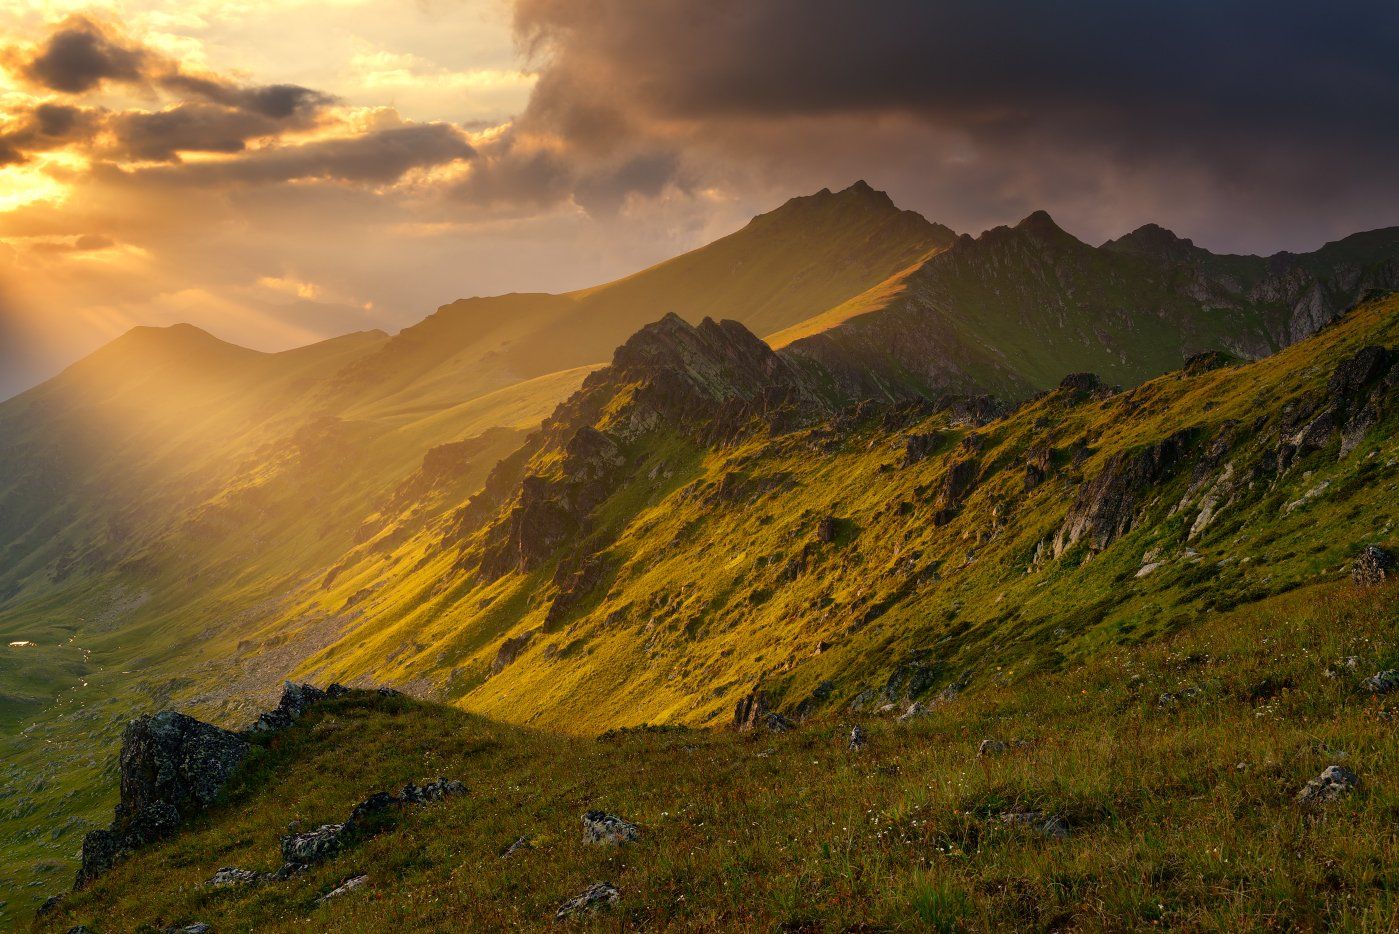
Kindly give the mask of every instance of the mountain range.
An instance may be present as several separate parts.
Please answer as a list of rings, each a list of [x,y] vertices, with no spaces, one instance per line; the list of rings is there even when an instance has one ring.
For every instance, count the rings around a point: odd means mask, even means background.
[[[882,193],[860,184],[793,200],[721,240],[613,283],[562,295],[520,294],[456,301],[397,335],[364,332],[273,355],[237,348],[191,326],[136,329],[47,382],[0,405],[0,638],[0,743],[6,750],[0,833],[8,875],[40,884],[0,896],[26,908],[111,804],[114,744],[133,713],[174,705],[227,725],[250,719],[287,679],[393,688],[501,721],[582,736],[655,724],[712,727],[774,717],[787,724],[914,707],[1060,673],[1189,632],[1217,616],[1308,588],[1348,586],[1351,559],[1366,546],[1393,546],[1395,500],[1399,228],[1357,234],[1304,255],[1218,256],[1151,224],[1094,248],[1060,229],[1044,211],[972,238],[898,208]]]

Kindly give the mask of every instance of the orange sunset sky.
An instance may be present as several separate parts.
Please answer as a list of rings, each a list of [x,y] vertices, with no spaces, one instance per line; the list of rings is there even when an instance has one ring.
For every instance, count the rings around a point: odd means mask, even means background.
[[[514,290],[566,290],[610,279],[717,237],[790,196],[863,178],[930,218],[971,233],[1045,207],[1068,229],[1094,243],[1154,219],[1213,249],[1261,252],[1310,249],[1335,236],[1399,221],[1399,174],[1393,170],[1393,115],[1399,102],[1393,52],[1381,48],[1394,8],[1364,3],[1326,14],[1302,4],[1181,5],[1159,23],[1151,5],[1087,2],[1072,23],[1043,5],[912,2],[595,0],[10,0],[0,7],[0,398],[24,388],[133,325],[190,321],[234,342],[271,350],[366,327],[396,330],[456,297]]]

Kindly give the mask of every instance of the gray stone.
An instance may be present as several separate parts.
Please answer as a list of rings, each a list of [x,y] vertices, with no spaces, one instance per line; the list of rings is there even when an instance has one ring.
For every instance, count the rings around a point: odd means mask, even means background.
[[[979,745],[977,755],[979,758],[997,755],[1006,751],[1008,747],[1006,743],[997,739],[984,739]]]
[[[253,884],[262,880],[262,874],[256,871],[240,869],[235,867],[222,867],[216,871],[207,884],[212,887],[219,888],[238,887]]]
[[[1396,560],[1394,554],[1385,549],[1373,544],[1364,548],[1356,558],[1352,570],[1352,579],[1358,586],[1379,586],[1395,571]]]
[[[1017,811],[1003,812],[998,819],[1005,824],[1026,827],[1034,830],[1047,839],[1059,840],[1066,839],[1069,835],[1068,823],[1060,816],[1037,811]]]
[[[347,879],[336,888],[322,896],[319,901],[324,902],[344,895],[365,884],[370,880],[368,874],[357,874]]]
[[[1380,672],[1362,682],[1362,686],[1366,691],[1376,694],[1387,694],[1399,689],[1399,670],[1389,669]]]
[[[284,864],[288,867],[307,867],[315,865],[337,854],[344,846],[345,824],[327,824],[307,832],[290,834],[281,838],[281,848]]]
[[[867,745],[867,736],[862,727],[857,724],[852,727],[849,737],[848,744],[849,751],[854,752],[859,752]]]
[[[1304,804],[1323,804],[1336,800],[1352,791],[1360,782],[1355,773],[1343,766],[1332,765],[1328,767],[1316,778],[1309,781],[1297,795],[1297,802]]]
[[[583,840],[584,844],[603,845],[617,845],[637,840],[641,834],[636,826],[614,815],[598,810],[590,810],[582,816],[583,832]]]
[[[74,888],[81,888],[113,865],[128,852],[170,835],[188,818],[211,805],[234,770],[241,764],[251,747],[241,736],[171,710],[151,716],[142,716],[130,722],[124,731],[120,756],[120,797],[110,829],[91,831],[84,840],[81,865]]]
[[[532,844],[531,839],[527,836],[520,836],[513,841],[501,854],[501,858],[508,858],[519,852],[532,848]]]
[[[260,733],[275,732],[289,727],[314,704],[329,698],[330,694],[309,684],[298,684],[288,681],[283,685],[283,692],[277,707],[260,715],[249,729],[249,733]],[[345,689],[337,684],[332,686],[339,688],[335,696],[345,693]]]
[[[597,882],[582,893],[563,903],[556,912],[555,919],[562,920],[575,915],[589,913],[616,904],[620,899],[620,892],[608,882]]]

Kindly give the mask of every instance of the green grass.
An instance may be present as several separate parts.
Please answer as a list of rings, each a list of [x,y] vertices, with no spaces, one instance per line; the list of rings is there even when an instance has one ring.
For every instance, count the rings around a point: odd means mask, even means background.
[[[564,737],[503,725],[455,709],[404,701],[350,699],[329,705],[261,751],[218,808],[177,837],[123,864],[38,927],[57,932],[82,921],[99,930],[151,930],[201,920],[221,931],[545,929],[558,903],[602,879],[623,892],[619,907],[577,927],[602,930],[992,930],[1260,929],[1388,931],[1399,921],[1399,846],[1393,820],[1399,809],[1399,743],[1393,728],[1396,702],[1381,703],[1358,690],[1358,680],[1398,649],[1399,589],[1364,590],[1326,583],[1207,618],[1149,646],[1112,650],[1060,673],[994,680],[908,725],[863,715],[870,745],[858,755],[845,750],[851,716],[838,712],[785,735],[639,730],[597,739]],[[438,775],[461,778],[471,789],[465,798],[405,811],[394,828],[303,876],[254,889],[215,893],[200,885],[221,865],[272,870],[285,824],[335,821],[368,792]],[[1363,783],[1355,794],[1322,809],[1304,809],[1292,800],[1304,782],[1335,761],[1355,769]],[[619,851],[581,845],[579,814],[596,806],[639,823],[643,839]],[[1072,831],[1059,842],[994,819],[1017,806],[1062,815]],[[315,900],[347,875],[368,871],[369,887],[322,906]],[[977,745],[983,737],[1028,741],[995,758],[976,758]],[[520,834],[532,836],[535,848],[502,861],[499,852]],[[1361,667],[1330,678],[1327,667],[1354,654]],[[1197,689],[1178,707],[1160,708],[1157,697]]]

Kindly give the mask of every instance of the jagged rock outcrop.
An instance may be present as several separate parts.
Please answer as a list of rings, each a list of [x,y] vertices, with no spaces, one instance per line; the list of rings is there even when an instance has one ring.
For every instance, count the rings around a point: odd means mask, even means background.
[[[488,528],[479,568],[490,577],[536,568],[570,538],[586,532],[592,512],[630,477],[637,466],[628,459],[627,448],[644,436],[663,430],[678,431],[703,442],[721,441],[752,424],[765,424],[771,429],[792,429],[834,412],[834,405],[812,387],[808,377],[737,322],[706,319],[695,326],[670,313],[639,331],[616,351],[611,365],[588,376],[579,392],[558,407],[517,456],[502,463],[487,481],[488,494],[468,504],[457,520],[453,536],[463,537],[499,496],[507,477],[520,476],[516,493],[504,499],[504,511]]]
[[[285,729],[293,724],[311,705],[328,698],[341,696],[348,690],[337,684],[333,684],[325,691],[308,684],[298,684],[286,681],[277,707],[260,715],[248,730],[252,733],[272,732]]]
[[[279,840],[284,864],[273,876],[281,878],[303,871],[332,857],[354,844],[379,832],[390,820],[390,812],[401,807],[440,801],[467,793],[466,785],[459,781],[439,778],[421,785],[407,784],[397,795],[382,791],[377,792],[355,805],[347,819],[343,823],[322,825],[310,831],[289,833]]]
[[[1052,551],[1054,558],[1085,538],[1093,552],[1101,551],[1130,530],[1137,520],[1143,494],[1170,477],[1181,465],[1195,434],[1194,429],[1185,429],[1155,443],[1113,455],[1093,479],[1082,486],[1053,540]]]
[[[516,660],[533,639],[533,632],[527,632],[520,635],[503,640],[491,665],[491,674],[499,674],[503,669]]]
[[[960,509],[966,497],[974,487],[978,475],[979,463],[975,458],[968,457],[957,460],[951,464],[937,482],[933,499],[934,513],[933,520],[935,525],[944,525],[951,521]]]
[[[211,805],[231,775],[249,753],[251,745],[239,735],[173,711],[165,711],[152,716],[142,716],[131,722],[124,731],[120,756],[120,800],[110,829],[91,831],[83,841],[81,865],[75,887],[79,889],[112,867],[124,854],[170,835],[188,818]]]
[[[1353,581],[1360,586],[1377,586],[1385,581],[1395,570],[1397,562],[1393,553],[1379,546],[1370,545],[1365,547],[1355,559],[1351,573]]]
[[[1048,479],[1053,467],[1053,448],[1046,444],[1037,444],[1027,452],[1024,470],[1024,490],[1028,492],[1038,487]]]
[[[1342,361],[1333,373],[1324,391],[1314,394],[1284,412],[1277,456],[1278,471],[1285,471],[1298,459],[1323,448],[1339,437],[1341,457],[1347,455],[1360,444],[1367,433],[1377,425],[1393,405],[1399,385],[1399,355],[1384,346],[1367,346]]]
[[[544,626],[545,631],[552,631],[558,628],[570,610],[591,596],[600,585],[608,572],[609,566],[608,560],[603,555],[590,555],[575,563],[566,561],[560,563],[555,575],[554,582],[560,589],[551,602],[545,617]]]
[[[779,713],[771,709],[766,694],[761,691],[755,691],[738,701],[735,708],[734,727],[740,732],[746,732],[758,729],[765,729],[771,732],[786,732],[795,728],[795,724],[790,720]]]

